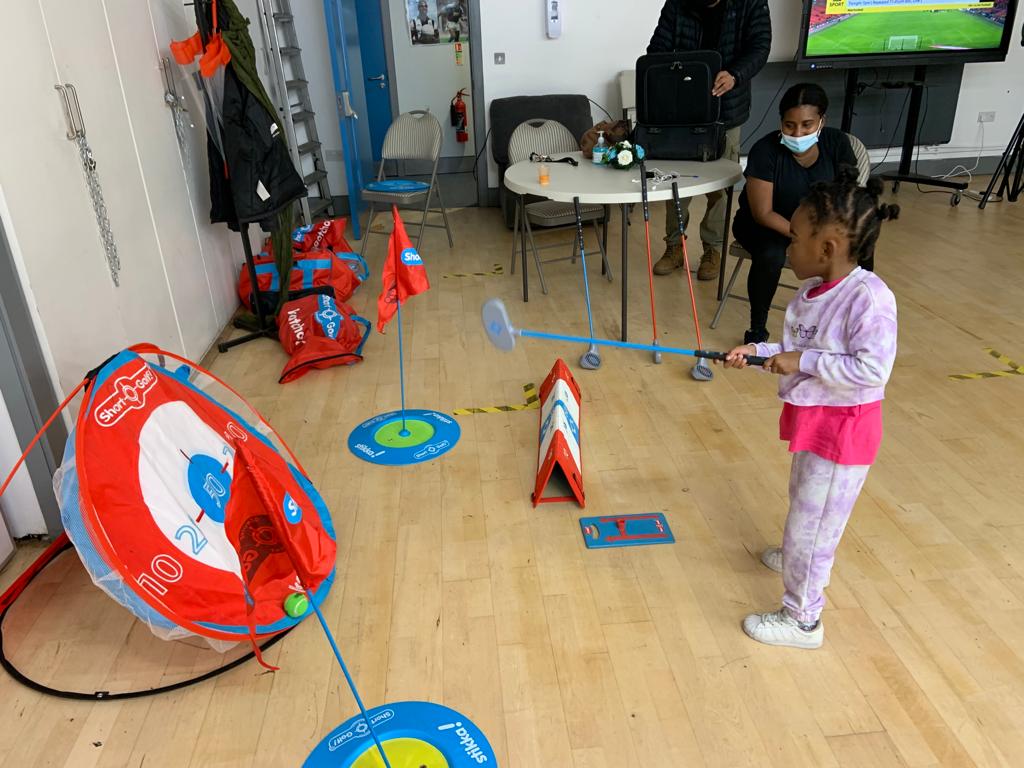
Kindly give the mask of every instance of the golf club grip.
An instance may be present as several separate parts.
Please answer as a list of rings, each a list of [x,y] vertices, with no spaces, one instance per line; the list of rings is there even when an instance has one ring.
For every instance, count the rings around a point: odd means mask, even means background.
[[[579,197],[578,196],[573,198],[574,213],[576,222],[577,234],[580,249],[582,250],[584,246],[583,225],[582,223],[581,208]]]
[[[646,173],[646,167],[644,162],[640,160],[639,165],[640,171],[640,178],[642,198],[643,215],[645,221],[649,221],[649,210],[648,191]]]
[[[682,222],[683,220],[681,208],[681,204],[678,187],[678,182],[673,181],[672,186],[673,200],[677,217],[678,229],[681,236],[684,234],[684,231]]]
[[[703,350],[695,350],[694,356],[702,358],[725,361],[727,357],[727,353],[721,352],[715,352]],[[754,355],[744,355],[748,365],[762,367],[769,358]]]

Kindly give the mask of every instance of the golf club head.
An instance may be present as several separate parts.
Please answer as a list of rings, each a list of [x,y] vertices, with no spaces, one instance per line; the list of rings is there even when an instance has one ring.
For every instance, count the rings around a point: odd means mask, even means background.
[[[502,300],[497,298],[491,298],[483,303],[481,316],[485,331],[492,344],[503,351],[511,351],[515,346],[515,331],[512,325],[506,308]]]
[[[595,370],[599,368],[601,364],[601,359],[596,345],[591,344],[587,352],[582,355],[579,361],[579,364],[582,368],[590,370]]]
[[[699,359],[696,365],[690,370],[690,374],[693,379],[699,381],[711,381],[714,376],[713,372],[703,359]]]
[[[660,351],[655,351],[653,354],[653,360],[655,364],[662,364],[662,355]],[[652,342],[652,345],[657,346],[659,345],[659,340],[655,338]]]

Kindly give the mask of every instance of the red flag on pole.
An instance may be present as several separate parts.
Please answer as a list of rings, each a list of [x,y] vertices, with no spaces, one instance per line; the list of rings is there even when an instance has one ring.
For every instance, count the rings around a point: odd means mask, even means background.
[[[393,206],[394,227],[389,239],[389,250],[383,270],[382,290],[378,298],[378,331],[384,334],[384,328],[394,315],[399,302],[403,303],[409,297],[427,290],[430,286],[422,259],[410,241],[398,212],[397,206]]]

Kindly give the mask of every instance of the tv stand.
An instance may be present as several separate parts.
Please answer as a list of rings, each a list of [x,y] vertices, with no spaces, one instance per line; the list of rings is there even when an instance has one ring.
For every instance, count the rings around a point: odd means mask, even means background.
[[[906,82],[884,83],[880,87],[896,89],[910,88],[909,109],[906,120],[902,148],[898,170],[894,173],[881,174],[884,180],[892,182],[893,192],[898,192],[901,182],[951,189],[950,205],[955,206],[960,204],[962,193],[969,187],[966,182],[922,176],[911,172],[925,85],[926,66],[915,66],[913,80]],[[855,68],[848,70],[842,121],[842,130],[850,132],[854,111],[855,101],[860,89],[859,70]]]

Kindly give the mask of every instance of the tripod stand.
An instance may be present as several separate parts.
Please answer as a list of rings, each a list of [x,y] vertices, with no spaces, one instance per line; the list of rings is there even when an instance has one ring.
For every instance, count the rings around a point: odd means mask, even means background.
[[[998,183],[997,195],[1011,202],[1016,202],[1024,188],[1024,113],[1014,132],[979,203],[979,208],[984,210]]]
[[[277,334],[276,326],[272,317],[267,317],[259,296],[259,282],[249,237],[249,222],[240,222],[239,226],[245,257],[245,266],[248,271],[252,288],[251,297],[253,311],[257,320],[257,329],[245,335],[218,343],[218,351],[222,353],[233,347],[261,338],[276,338]],[[233,323],[234,327],[247,330],[247,326],[242,326],[237,319]]]

